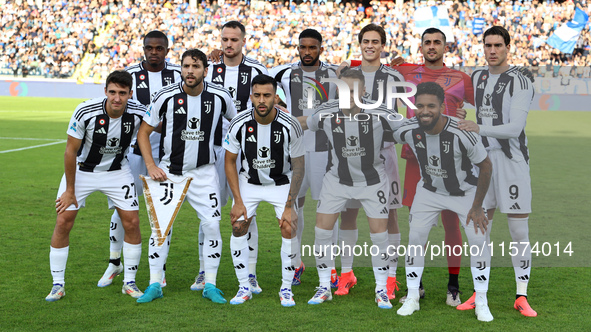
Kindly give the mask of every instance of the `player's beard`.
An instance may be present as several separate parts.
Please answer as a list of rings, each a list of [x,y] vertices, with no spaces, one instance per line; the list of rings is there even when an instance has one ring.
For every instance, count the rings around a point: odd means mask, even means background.
[[[433,129],[435,127],[439,120],[441,115],[439,112],[438,114],[434,115],[432,119],[431,123],[427,124],[423,124],[422,120],[417,114],[417,116],[419,127],[425,131],[429,131]]]
[[[302,66],[313,66],[319,62],[319,59],[320,55],[319,55],[315,58],[313,58],[313,60],[306,62],[300,55],[300,58]]]
[[[186,86],[190,88],[194,88],[200,85],[203,81],[203,77],[199,78],[200,77],[195,76],[195,83],[193,84],[188,84],[186,78],[182,78]]]
[[[255,109],[255,111],[259,117],[264,118],[269,115],[274,105],[272,103],[271,105],[265,104],[259,104]],[[264,111],[260,111],[258,107],[262,105],[266,106],[266,108]]]

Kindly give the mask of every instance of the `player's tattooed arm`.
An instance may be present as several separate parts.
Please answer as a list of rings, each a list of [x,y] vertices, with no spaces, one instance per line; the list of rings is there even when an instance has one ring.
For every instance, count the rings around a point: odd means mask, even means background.
[[[292,177],[290,186],[290,190],[288,198],[286,202],[286,207],[290,208],[294,207],[304,177],[305,171],[305,163],[304,156],[302,156],[291,159],[292,173]]]
[[[479,174],[475,197],[471,208],[467,216],[467,226],[471,220],[474,221],[475,234],[480,230],[485,234],[488,226],[488,220],[482,207],[484,198],[488,190],[492,173],[492,164],[488,156],[480,163],[475,165],[479,167]]]

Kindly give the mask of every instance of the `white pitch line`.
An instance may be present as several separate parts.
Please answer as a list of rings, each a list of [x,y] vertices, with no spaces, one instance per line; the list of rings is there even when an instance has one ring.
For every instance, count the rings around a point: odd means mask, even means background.
[[[48,141],[62,141],[61,139],[57,139],[41,138],[31,138],[13,137],[0,137],[0,139],[15,140],[31,140]]]
[[[64,143],[67,141],[65,140],[61,140],[61,141],[44,144],[32,146],[16,149],[0,151],[0,154],[4,153],[20,151],[41,147],[59,144]]]

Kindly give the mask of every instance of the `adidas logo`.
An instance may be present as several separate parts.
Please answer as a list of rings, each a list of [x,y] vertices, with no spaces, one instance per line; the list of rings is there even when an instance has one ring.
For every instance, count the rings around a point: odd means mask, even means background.
[[[381,210],[380,214],[388,214],[388,210],[387,207],[385,207]]]
[[[105,131],[104,127],[101,127],[101,128],[95,131],[95,133],[100,134],[106,134],[106,129]]]
[[[110,241],[114,242],[118,241],[117,240],[115,236],[110,236]]]
[[[477,87],[477,89],[484,89],[485,87],[485,83],[484,82],[480,83]]]
[[[288,255],[288,258],[292,259],[296,257],[298,255],[296,254],[290,254],[292,255]]]
[[[483,275],[481,275],[475,278],[475,279],[479,281],[485,281],[487,280],[485,276]]]
[[[519,276],[518,279],[522,281],[528,281],[529,279],[528,275],[522,275],[524,276]]]
[[[181,106],[178,110],[175,111],[175,114],[186,114],[186,113],[185,109]]]
[[[241,255],[241,251],[239,250],[237,250],[233,252],[233,256],[236,257],[242,256]]]
[[[378,268],[378,271],[387,271],[389,270],[389,266],[384,266],[386,267],[382,267]]]
[[[395,199],[391,202],[391,205],[399,204],[399,200],[398,202],[397,198],[393,198]]]
[[[154,255],[149,255],[150,260],[151,259],[155,259],[159,257],[161,257],[156,253],[152,254]]]
[[[127,269],[130,271],[135,271],[139,268],[138,267],[137,265],[133,266],[132,266]]]
[[[519,205],[517,204],[519,203],[517,203],[513,204],[510,208],[510,210],[519,210],[521,209]]]
[[[317,268],[321,268],[325,269],[329,267],[325,264],[323,263],[318,265],[317,264]]]
[[[338,133],[344,133],[341,127],[335,127],[337,128],[333,129],[333,132]]]
[[[416,144],[415,147],[425,149],[425,147],[423,143],[421,142],[423,141],[418,141],[420,142]]]
[[[213,82],[218,83],[222,83],[224,82],[222,77],[220,76],[218,76],[212,80]]]
[[[215,253],[206,257],[210,258],[214,258],[213,259],[219,258],[221,257],[220,253]]]
[[[254,251],[254,248],[253,248],[249,246],[249,251]]]
[[[137,207],[138,205],[138,201],[136,200],[135,199],[131,205],[133,207]]]
[[[406,275],[408,276],[406,277],[411,278],[416,278],[419,276],[414,272],[412,272]]]
[[[250,136],[245,140],[249,142],[255,143],[257,142],[255,136],[252,135]]]
[[[234,266],[234,268],[240,270],[238,269],[242,269],[246,267],[241,263],[239,264]]]
[[[299,76],[295,76],[291,81],[295,83],[301,83],[301,78],[300,80]]]
[[[148,88],[147,83],[146,85],[145,81],[142,81],[137,87],[137,89],[141,89]]]
[[[213,213],[212,217],[220,217],[221,215],[219,211],[220,210],[216,210],[214,214]]]
[[[290,271],[294,271],[296,270],[295,266],[288,266],[290,267],[285,267],[285,270]]]

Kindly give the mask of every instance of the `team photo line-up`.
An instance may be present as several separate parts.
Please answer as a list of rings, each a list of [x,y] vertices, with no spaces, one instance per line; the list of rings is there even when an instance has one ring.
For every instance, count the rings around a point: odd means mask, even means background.
[[[512,256],[516,285],[514,308],[526,317],[538,316],[528,303],[527,289],[531,268],[528,222],[532,199],[525,125],[533,95],[533,78],[528,70],[510,65],[511,37],[505,28],[495,25],[484,32],[482,40],[487,67],[476,68],[471,75],[444,66],[444,55],[448,49],[444,32],[432,27],[422,33],[420,48],[425,63],[416,66],[396,57],[386,66],[379,61],[387,40],[383,27],[369,23],[358,34],[362,60],[349,60],[337,66],[322,61],[323,37],[316,29],[304,29],[297,38],[300,61],[269,68],[243,53],[247,31],[239,21],[229,21],[221,27],[221,47],[208,55],[194,48],[183,52],[180,66],[168,62],[169,38],[161,31],[151,31],[143,37],[144,60],[123,70],[115,70],[106,78],[105,96],[85,101],[76,108],[68,126],[63,175],[56,199],[57,218],[49,252],[53,286],[46,300],[55,302],[65,296],[65,272],[69,249],[69,235],[79,209],[90,194],[98,190],[106,195],[111,210],[109,264],[97,287],[111,286],[114,278],[123,272],[123,292],[143,304],[162,297],[174,218],[184,200],[194,208],[199,219],[199,271],[190,289],[215,303],[227,303],[215,283],[222,253],[221,210],[232,196],[230,252],[239,286],[230,304],[242,304],[261,292],[256,271],[259,241],[256,211],[261,201],[272,204],[281,234],[281,286],[278,293],[282,307],[295,306],[292,286],[298,285],[305,268],[301,258],[306,251],[315,258],[320,282],[308,304],[316,305],[332,299],[333,294],[344,296],[358,283],[352,269],[358,235],[357,214],[363,206],[369,225],[371,245],[364,255],[370,256],[375,279],[375,301],[379,308],[390,309],[399,289],[396,273],[399,256],[404,259],[407,290],[396,313],[405,317],[420,309],[419,300],[425,296],[422,281],[429,232],[440,216],[445,230],[445,246],[462,248],[461,224],[466,232],[474,292],[468,300],[461,302],[458,279],[462,253],[447,251],[449,275],[446,303],[460,310],[474,310],[478,321],[493,321],[487,300],[491,259],[490,233],[496,208],[507,215],[512,242],[517,243],[517,255]],[[140,195],[144,196],[152,230],[148,251],[150,283],[143,293],[134,281],[142,252],[138,209]],[[314,245],[301,246],[307,191],[317,206]],[[406,205],[409,209],[409,245],[402,246],[396,210]],[[400,188],[396,144],[406,162],[404,188]],[[464,102],[476,106],[476,122],[465,120]],[[398,104],[407,106],[406,117],[398,113]],[[335,257],[341,257],[340,276],[336,272]],[[278,87],[283,90],[284,98],[278,97]]]

